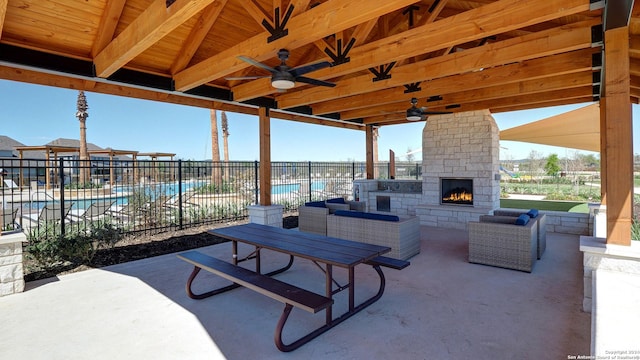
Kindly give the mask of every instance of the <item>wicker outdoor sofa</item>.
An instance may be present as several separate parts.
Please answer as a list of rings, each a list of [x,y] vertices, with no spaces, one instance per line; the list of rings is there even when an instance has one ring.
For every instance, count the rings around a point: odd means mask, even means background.
[[[347,201],[341,198],[336,198],[323,201],[308,202],[298,208],[298,226],[300,231],[315,233],[327,236],[327,216],[333,213],[337,210],[349,210],[364,211],[366,206],[366,202]]]
[[[384,255],[395,259],[406,260],[420,252],[420,219],[415,216],[400,216],[352,211],[339,211],[327,216],[327,236],[334,237],[371,244],[391,247],[391,252]]]
[[[517,217],[523,214],[529,215],[532,221],[536,222],[537,226],[538,235],[537,252],[537,259],[541,259],[542,254],[546,251],[546,222],[547,222],[545,214],[539,213],[536,209],[517,211],[519,210],[504,210],[496,209],[493,214],[497,216],[504,216]]]
[[[531,272],[537,259],[538,225],[533,221],[528,221],[522,225],[516,225],[516,219],[522,219],[508,216],[502,216],[482,215],[479,222],[468,222],[469,254],[469,262]]]

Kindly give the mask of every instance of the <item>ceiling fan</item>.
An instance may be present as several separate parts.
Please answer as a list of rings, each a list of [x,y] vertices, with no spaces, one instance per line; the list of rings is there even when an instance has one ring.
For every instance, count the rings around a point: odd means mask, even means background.
[[[406,111],[406,119],[409,121],[422,121],[426,120],[427,116],[428,115],[447,114],[451,114],[451,112],[426,111],[428,107],[423,107],[419,108],[416,106],[418,102],[417,98],[412,98],[411,101],[412,106]]]
[[[286,62],[289,57],[289,51],[286,49],[280,49],[278,52],[278,57],[281,61],[281,64],[275,67],[271,67],[247,56],[238,56],[238,58],[255,66],[270,71],[272,75],[258,76],[230,77],[224,78],[228,80],[240,80],[264,78],[271,77],[271,85],[275,88],[281,91],[293,88],[296,82],[300,82],[315,85],[331,87],[335,87],[337,85],[330,82],[309,78],[301,75],[324,68],[332,66],[330,62],[326,61],[321,61],[293,68],[289,67]]]

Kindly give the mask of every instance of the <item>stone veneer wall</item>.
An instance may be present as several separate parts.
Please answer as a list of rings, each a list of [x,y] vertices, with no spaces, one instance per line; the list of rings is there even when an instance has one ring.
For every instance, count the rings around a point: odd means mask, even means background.
[[[423,131],[423,170],[422,203],[416,209],[416,215],[420,217],[422,225],[466,230],[468,221],[477,221],[480,215],[488,214],[499,207],[500,186],[499,181],[499,130],[489,110],[444,115],[430,116]],[[440,178],[473,178],[473,206],[441,205]]]

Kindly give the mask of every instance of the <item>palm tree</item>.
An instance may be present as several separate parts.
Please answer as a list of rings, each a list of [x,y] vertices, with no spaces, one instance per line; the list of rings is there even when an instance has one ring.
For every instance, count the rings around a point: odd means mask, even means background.
[[[86,120],[89,115],[87,111],[88,107],[84,91],[80,90],[77,99],[77,109],[76,116],[80,123],[80,146],[79,163],[80,167],[79,172],[79,178],[78,183],[83,186],[90,183],[89,174],[90,170],[86,136]]]
[[[229,169],[228,164],[229,160],[228,145],[228,138],[229,134],[228,127],[228,122],[226,114],[223,110],[221,113],[221,126],[223,134],[223,150],[225,166],[224,180],[228,183],[229,181]]]
[[[220,185],[222,181],[221,180],[221,172],[219,166],[220,159],[219,144],[218,136],[217,117],[216,110],[212,109],[210,110],[211,116],[211,126],[212,148],[212,185]]]

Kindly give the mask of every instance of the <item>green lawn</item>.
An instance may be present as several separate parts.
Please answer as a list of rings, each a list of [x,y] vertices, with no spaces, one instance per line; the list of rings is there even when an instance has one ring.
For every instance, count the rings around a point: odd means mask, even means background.
[[[550,211],[560,211],[571,212],[588,213],[588,204],[584,202],[562,201],[531,200],[511,199],[500,199],[500,207],[503,208],[530,209],[534,209]]]

